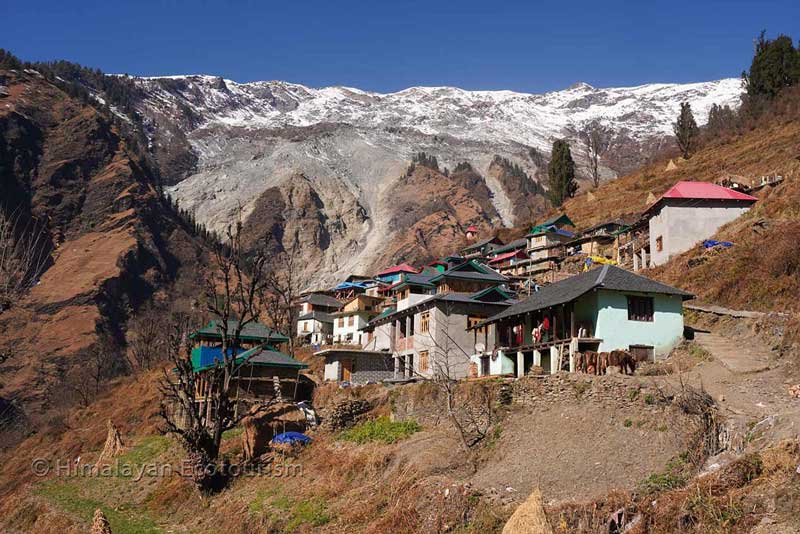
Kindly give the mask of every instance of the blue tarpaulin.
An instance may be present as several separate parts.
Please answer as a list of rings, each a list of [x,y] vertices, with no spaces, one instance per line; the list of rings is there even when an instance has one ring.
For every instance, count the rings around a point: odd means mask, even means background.
[[[712,248],[717,246],[728,247],[734,246],[732,242],[725,241],[707,240],[703,241],[703,245],[705,249]]]
[[[313,440],[302,433],[298,432],[290,431],[291,432],[285,432],[277,435],[271,440],[273,443],[292,444],[297,443],[306,444]]]

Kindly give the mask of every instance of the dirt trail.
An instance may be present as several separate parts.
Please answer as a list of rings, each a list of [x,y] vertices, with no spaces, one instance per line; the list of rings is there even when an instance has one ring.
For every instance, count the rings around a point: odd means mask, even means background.
[[[759,444],[776,443],[779,439],[800,437],[800,401],[789,397],[786,372],[771,350],[753,338],[735,339],[716,332],[695,333],[695,341],[713,356],[712,360],[699,364],[682,378],[693,386],[702,386],[718,403],[722,411],[731,418],[740,420],[747,429],[758,423]]]
[[[728,369],[732,372],[738,374],[759,372],[769,369],[769,349],[753,342],[743,343],[739,340],[733,340],[716,333],[708,332],[696,332],[695,341],[710,353]]]

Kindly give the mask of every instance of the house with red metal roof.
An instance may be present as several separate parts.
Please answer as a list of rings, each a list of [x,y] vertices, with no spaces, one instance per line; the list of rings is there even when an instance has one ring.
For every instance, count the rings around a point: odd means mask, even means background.
[[[757,198],[747,194],[712,183],[689,181],[680,181],[668,190],[645,211],[645,216],[649,218],[650,266],[657,266],[666,263],[671,257],[687,251],[699,243],[713,236],[720,227],[734,220],[749,210]]]
[[[402,277],[403,273],[411,273],[415,274],[420,271],[407,263],[401,263],[401,264],[385,269],[376,274],[375,278],[381,282],[391,284],[398,282]]]

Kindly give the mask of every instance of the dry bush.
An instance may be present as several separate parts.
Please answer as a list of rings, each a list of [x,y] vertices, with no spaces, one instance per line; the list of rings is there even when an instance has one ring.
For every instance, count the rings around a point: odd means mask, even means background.
[[[576,534],[606,532],[609,518],[613,513],[622,508],[626,509],[628,518],[632,516],[635,511],[635,505],[629,492],[613,491],[601,498],[590,502],[579,503],[575,502],[564,503],[554,507],[545,507],[548,519],[554,531],[559,534]]]

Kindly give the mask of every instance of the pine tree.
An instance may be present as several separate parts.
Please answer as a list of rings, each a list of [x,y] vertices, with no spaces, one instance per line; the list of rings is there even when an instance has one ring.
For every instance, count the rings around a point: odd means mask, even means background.
[[[681,105],[681,110],[678,119],[673,125],[673,130],[675,134],[678,145],[685,159],[689,159],[695,147],[699,130],[693,115],[690,104],[684,101]]]
[[[773,99],[783,88],[797,84],[800,80],[800,47],[794,48],[792,38],[782,34],[773,40],[766,39],[763,30],[756,45],[756,49],[749,72],[742,73],[748,97]]]
[[[575,165],[571,155],[570,147],[566,140],[556,140],[553,145],[550,162],[548,163],[549,194],[551,202],[556,207],[561,206],[566,199],[574,196],[578,188],[577,182],[575,178]]]

